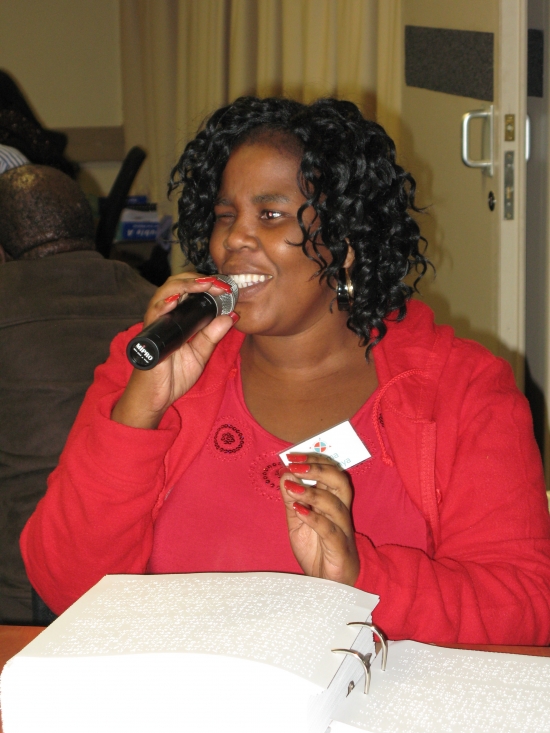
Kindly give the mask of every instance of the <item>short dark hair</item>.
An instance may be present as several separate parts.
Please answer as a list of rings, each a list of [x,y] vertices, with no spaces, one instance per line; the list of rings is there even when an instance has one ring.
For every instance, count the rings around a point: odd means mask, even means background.
[[[181,187],[177,232],[184,253],[200,272],[213,273],[216,269],[207,249],[214,222],[214,205],[224,169],[231,153],[242,144],[262,140],[297,154],[300,160],[299,185],[307,201],[297,213],[303,237],[301,245],[306,256],[316,261],[321,275],[334,288],[350,244],[355,253],[355,261],[350,274],[354,288],[354,299],[347,326],[359,335],[368,352],[386,333],[385,319],[394,311],[399,321],[406,315],[406,304],[430,264],[419,245],[426,242],[410,212],[419,212],[415,204],[415,182],[412,176],[395,163],[395,145],[381,126],[364,118],[354,103],[332,99],[319,99],[308,106],[286,98],[241,97],[231,104],[216,111],[186,148],[172,172],[169,193]],[[310,205],[318,215],[315,232],[303,224],[302,213]],[[319,237],[332,254],[332,262],[327,262],[314,244]],[[403,280],[413,269],[418,275],[411,286]]]
[[[12,259],[33,256],[33,252],[39,248],[46,254],[55,254],[59,244],[59,252],[94,248],[94,222],[90,205],[79,185],[63,172],[48,166],[26,165],[9,170],[0,176],[0,245]]]

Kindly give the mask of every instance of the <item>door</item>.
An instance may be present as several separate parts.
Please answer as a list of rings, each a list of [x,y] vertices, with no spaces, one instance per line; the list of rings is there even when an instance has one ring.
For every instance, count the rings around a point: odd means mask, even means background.
[[[528,285],[526,292],[526,369],[525,390],[532,409],[536,437],[545,460],[547,487],[550,487],[550,440],[547,403],[550,392],[550,361],[548,351],[550,340],[550,312],[548,243],[550,236],[549,182],[550,178],[549,145],[549,100],[550,82],[547,71],[547,45],[550,29],[550,9],[548,0],[528,0],[528,59],[527,110],[530,122],[530,139],[526,181],[526,281]]]
[[[400,162],[412,172],[418,182],[418,204],[426,210],[417,218],[429,243],[428,254],[437,269],[437,278],[420,286],[423,300],[434,309],[437,322],[453,325],[458,336],[475,339],[511,363],[519,385],[523,385],[525,289],[524,284],[525,258],[525,139],[526,13],[525,0],[464,0],[448,2],[437,0],[402,0],[402,20],[405,49],[405,76],[402,87],[402,121]],[[479,114],[465,118],[471,112]]]

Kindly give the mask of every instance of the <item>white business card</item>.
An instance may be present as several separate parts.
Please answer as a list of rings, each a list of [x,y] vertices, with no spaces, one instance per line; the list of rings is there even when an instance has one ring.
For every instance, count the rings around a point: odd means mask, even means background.
[[[285,465],[289,466],[288,453],[320,454],[327,456],[339,464],[342,468],[346,470],[370,458],[371,454],[361,440],[349,421],[345,421],[290,448],[278,454]]]

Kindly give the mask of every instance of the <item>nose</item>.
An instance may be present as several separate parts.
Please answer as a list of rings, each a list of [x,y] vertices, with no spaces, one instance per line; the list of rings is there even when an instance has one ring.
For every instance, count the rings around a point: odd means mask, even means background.
[[[253,225],[243,216],[237,216],[227,231],[223,244],[224,248],[228,251],[237,251],[243,249],[257,249],[259,246],[259,241],[257,237]]]

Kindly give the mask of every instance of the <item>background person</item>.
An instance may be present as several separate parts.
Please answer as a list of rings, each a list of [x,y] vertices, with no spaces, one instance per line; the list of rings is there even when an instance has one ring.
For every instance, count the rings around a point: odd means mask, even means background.
[[[55,612],[61,612],[106,573],[253,571],[301,572],[346,583],[381,596],[373,618],[391,637],[433,642],[548,644],[550,640],[550,527],[539,452],[534,441],[528,403],[516,388],[510,366],[473,342],[455,338],[451,328],[434,324],[432,311],[412,297],[407,274],[426,271],[414,209],[414,180],[395,163],[394,145],[378,124],[364,120],[353,103],[325,99],[306,106],[290,100],[243,98],[217,111],[186,149],[173,173],[173,189],[181,185],[179,235],[186,256],[205,277],[175,276],[158,290],[144,318],[147,324],[174,306],[181,294],[219,288],[215,272],[232,275],[241,289],[235,315],[218,317],[186,345],[150,372],[132,371],[124,347],[140,326],[116,338],[108,362],[98,369],[46,495],[24,529],[21,544],[31,582]],[[344,473],[319,455],[297,455],[282,475],[278,453],[349,418],[373,457]],[[318,481],[315,487],[302,484],[306,478]]]
[[[32,621],[30,588],[19,551],[18,540],[23,526],[46,490],[46,478],[55,466],[86,390],[93,380],[93,369],[107,358],[110,342],[115,335],[140,319],[154,288],[125,264],[105,259],[94,250],[94,228],[91,209],[80,187],[65,174],[51,167],[27,165],[7,171],[0,178],[0,623],[28,623]]]
[[[1,174],[10,169],[28,164],[30,161],[16,149],[10,146],[0,144],[0,174]]]
[[[67,159],[64,152],[68,142],[67,134],[45,128],[38,120],[17,84],[7,72],[0,69],[0,173],[2,165],[1,147],[7,147],[16,151],[17,155],[34,164],[52,166],[75,178],[79,168],[77,164]],[[7,169],[14,166],[8,164]],[[11,159],[16,154],[12,152]]]

